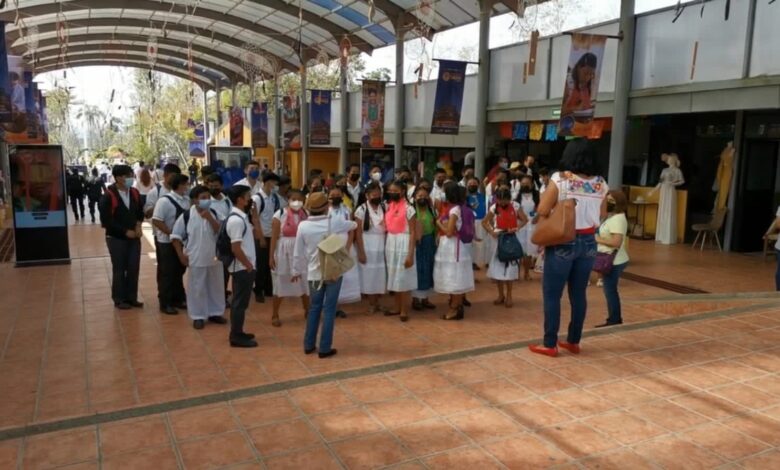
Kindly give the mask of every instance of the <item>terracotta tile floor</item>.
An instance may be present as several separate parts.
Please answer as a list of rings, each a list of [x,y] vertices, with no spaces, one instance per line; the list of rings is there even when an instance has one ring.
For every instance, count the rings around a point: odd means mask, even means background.
[[[297,304],[284,305],[282,329],[270,327],[270,305],[252,303],[246,328],[259,336],[260,349],[239,351],[228,348],[226,327],[214,326],[194,331],[185,315],[170,317],[157,314],[153,250],[145,244],[140,283],[145,310],[117,313],[108,297],[110,265],[98,226],[75,225],[70,230],[74,261],[68,266],[17,269],[0,264],[4,288],[0,295],[0,433],[24,426],[160,404],[160,414],[147,407],[142,417],[76,428],[74,422],[62,423],[66,430],[43,434],[22,430],[23,438],[0,441],[0,468],[331,468],[464,468],[479,465],[495,468],[557,467],[562,468],[671,468],[718,467],[772,468],[780,465],[780,298],[770,294],[735,294],[771,290],[774,265],[757,257],[694,251],[685,246],[665,247],[631,241],[632,272],[718,294],[683,296],[627,280],[620,284],[628,327],[584,340],[584,354],[553,359],[530,355],[520,346],[496,352],[475,351],[451,361],[418,362],[413,359],[530,340],[541,336],[541,293],[538,279],[517,285],[514,309],[492,307],[493,287],[481,277],[464,322],[441,322],[435,313],[414,313],[409,323],[363,313],[364,305],[345,306],[350,318],[337,321],[335,343],[341,354],[327,362],[300,353],[303,317]],[[315,379],[323,383],[174,411],[168,402],[295,379]],[[588,329],[604,319],[604,297],[596,286],[589,293]],[[360,368],[408,361],[376,375]],[[340,375],[324,381],[317,376],[353,370],[355,378]]]

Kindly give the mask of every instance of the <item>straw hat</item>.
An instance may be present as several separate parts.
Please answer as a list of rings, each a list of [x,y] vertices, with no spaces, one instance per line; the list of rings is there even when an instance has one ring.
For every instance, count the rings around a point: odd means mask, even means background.
[[[327,196],[321,192],[315,192],[309,194],[305,204],[305,209],[310,212],[321,212],[327,208],[329,204]]]

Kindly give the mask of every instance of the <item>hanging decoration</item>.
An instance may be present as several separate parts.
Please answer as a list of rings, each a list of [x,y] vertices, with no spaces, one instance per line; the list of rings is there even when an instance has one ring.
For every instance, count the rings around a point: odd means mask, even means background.
[[[193,43],[189,42],[187,50],[187,63],[190,80],[190,84],[194,83],[194,64],[192,44]]]
[[[418,90],[419,86],[421,86],[423,80],[423,76],[424,64],[421,62],[418,66],[414,71],[415,74],[417,74],[417,80],[414,84],[414,98],[417,99],[418,97]]]
[[[537,30],[537,22],[539,14],[539,8],[528,9],[531,7],[537,6],[539,0],[517,0],[518,4],[514,20],[509,28],[521,40],[525,40],[533,31]],[[556,11],[555,14],[560,16],[560,11]],[[533,11],[532,15],[529,13]]]
[[[529,126],[527,122],[514,122],[512,126],[512,140],[527,140],[529,135]]]
[[[538,141],[542,140],[542,136],[544,131],[544,124],[541,122],[532,122],[530,126],[529,138],[533,141]]]
[[[60,45],[60,49],[58,59],[58,63],[64,63],[64,60],[67,55],[68,45],[68,28],[63,16],[61,17],[58,13],[57,30],[57,37]]]
[[[386,82],[371,80],[364,80],[362,84],[361,127],[361,146],[364,148],[380,148],[384,147],[385,90]]]
[[[323,45],[317,45],[316,64],[321,65],[327,67],[330,62],[330,57],[327,51]]]
[[[28,53],[34,58],[36,54],[39,43],[39,30],[38,25],[33,25],[26,28],[26,33],[27,42],[26,42]]]
[[[558,131],[556,123],[549,123],[545,125],[545,141],[556,141],[558,136]]]
[[[576,136],[587,137],[590,133],[593,124],[598,94],[599,84],[607,36],[578,33],[573,33],[571,37],[571,45],[559,122],[559,134],[566,136]]]
[[[340,42],[339,48],[340,50],[340,59],[342,67],[346,68],[348,65],[350,55],[352,47],[351,41],[347,35],[344,35]]]
[[[367,0],[368,6],[368,12],[367,17],[369,22],[371,23],[375,22],[373,20],[375,12],[375,9],[374,0]]]
[[[538,30],[534,30],[531,34],[529,46],[529,55],[527,75],[530,76],[534,76],[536,67],[537,55],[539,39],[540,34]]]
[[[441,134],[458,135],[460,125],[467,63],[459,61],[439,60],[438,78],[434,103],[434,108],[431,129],[431,134]]]
[[[157,37],[153,36],[150,36],[147,41],[147,61],[152,68],[156,63],[157,58],[158,54],[158,50]]]

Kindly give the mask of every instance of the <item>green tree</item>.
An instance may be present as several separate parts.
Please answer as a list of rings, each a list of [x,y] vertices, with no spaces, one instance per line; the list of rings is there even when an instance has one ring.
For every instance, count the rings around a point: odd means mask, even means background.
[[[71,126],[71,107],[73,103],[73,98],[69,88],[59,86],[52,89],[46,93],[47,109],[47,113],[49,125],[49,137],[51,143],[62,145],[65,158],[68,162],[74,162],[80,156],[80,140],[77,134]]]

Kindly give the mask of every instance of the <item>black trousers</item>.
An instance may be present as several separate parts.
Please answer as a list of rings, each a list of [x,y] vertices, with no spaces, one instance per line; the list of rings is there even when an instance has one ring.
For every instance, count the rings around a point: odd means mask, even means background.
[[[88,199],[88,206],[90,215],[93,222],[95,221],[95,211],[97,206],[99,202],[98,200]]]
[[[70,198],[70,203],[71,207],[77,221],[79,217],[84,218],[85,214],[84,197],[83,195],[79,196],[75,196],[71,195]],[[80,208],[80,212],[76,210]]]
[[[130,240],[107,237],[106,241],[112,264],[112,298],[115,304],[137,301],[139,272],[141,252],[141,243],[140,239],[136,239]]]
[[[230,320],[231,325],[230,332],[231,339],[239,339],[239,335],[244,332],[245,314],[249,304],[254,278],[254,273],[248,273],[245,269],[231,274],[233,281],[232,285],[233,289],[231,305]]]
[[[187,268],[182,265],[171,243],[164,243],[156,242],[157,272],[158,297],[161,308],[177,306],[186,302],[186,295],[183,284],[183,276]]]
[[[259,242],[255,242],[257,258],[256,263],[255,284],[254,291],[255,295],[260,295],[261,293],[268,297],[273,296],[273,286],[270,265],[270,256],[269,258],[271,239],[269,238],[265,238],[265,248],[260,247]]]
[[[223,264],[224,283],[225,297],[226,303],[228,299],[228,288],[231,274],[226,266]]]

